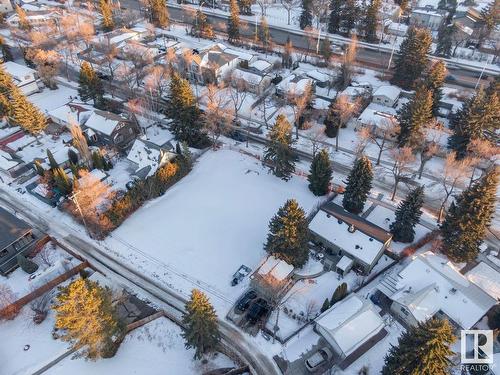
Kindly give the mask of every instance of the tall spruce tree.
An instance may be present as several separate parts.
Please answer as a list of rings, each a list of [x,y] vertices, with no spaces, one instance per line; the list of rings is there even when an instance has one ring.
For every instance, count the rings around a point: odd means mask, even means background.
[[[55,183],[58,189],[63,196],[65,196],[71,193],[72,189],[72,185],[70,180],[63,168],[59,167],[58,167],[53,170],[53,175]]]
[[[58,168],[59,166],[59,165],[56,161],[54,157],[52,152],[48,149],[46,150],[47,158],[48,162],[51,169],[54,170]]]
[[[385,358],[385,363],[381,373],[383,375],[449,375],[451,363],[450,358],[453,353],[450,347],[456,339],[453,333],[453,329],[447,319],[431,318],[425,322],[411,327],[399,337],[397,346],[392,346]]]
[[[271,42],[269,27],[267,21],[266,17],[262,16],[258,27],[258,40],[266,50],[269,46]]]
[[[361,213],[363,211],[364,205],[371,189],[372,185],[373,174],[372,165],[368,157],[363,155],[356,160],[347,179],[345,191],[343,197],[343,207],[348,211],[357,214]]]
[[[415,81],[421,77],[427,66],[429,60],[427,55],[430,51],[432,41],[432,37],[429,30],[427,29],[410,26],[403,42],[401,43],[399,51],[395,59],[395,71],[391,82],[405,89],[413,89]]]
[[[454,116],[451,122],[450,126],[453,130],[453,134],[449,137],[448,144],[449,148],[457,152],[457,158],[464,158],[467,154],[468,145],[475,139],[489,139],[491,134],[495,133],[498,127],[500,116],[500,101],[497,93],[493,91],[489,96],[485,91],[481,89],[473,97],[465,101],[461,108]]]
[[[79,85],[78,92],[82,101],[93,100],[97,108],[102,107],[104,91],[101,81],[92,67],[87,61],[84,61],[81,66],[80,70],[79,79]]]
[[[367,41],[372,43],[377,41],[378,14],[381,6],[381,0],[371,0],[369,5],[366,10],[365,13],[362,26],[364,36]]]
[[[182,78],[177,72],[172,72],[170,84],[170,92],[167,107],[167,115],[172,119],[171,130],[175,134],[176,138],[182,142],[187,142],[189,146],[196,147],[205,147],[208,143],[208,137],[203,131],[203,126],[200,111],[195,97],[188,81]]]
[[[168,11],[165,0],[148,0],[150,9],[150,21],[156,26],[164,28],[169,26],[170,20]]]
[[[299,25],[302,30],[303,30],[308,27],[311,27],[313,18],[312,11],[312,0],[302,0],[302,10],[299,21]]]
[[[12,98],[12,94],[17,91],[17,87],[14,83],[11,76],[7,73],[5,71],[0,63],[0,117],[11,116],[13,111]]]
[[[238,4],[240,11],[241,14],[244,15],[252,15],[251,8],[253,1],[251,0],[238,0]]]
[[[110,31],[114,29],[114,23],[112,9],[112,5],[109,0],[99,0],[99,8],[102,18],[102,28],[106,31]]]
[[[499,166],[490,170],[470,187],[462,192],[457,198],[455,202],[451,204],[446,217],[440,229],[442,238],[442,251],[451,259],[456,262],[467,262],[473,260],[477,255],[481,244],[486,234],[487,229],[490,225],[495,211],[496,199],[496,192],[500,171]]]
[[[342,21],[341,9],[343,5],[343,1],[341,0],[331,0],[329,5],[330,9],[330,13],[328,21],[328,32],[333,33],[338,33],[340,29],[341,19]]]
[[[116,348],[113,340],[119,341],[123,331],[123,326],[119,320],[113,303],[111,290],[101,287],[97,282],[81,278],[61,288],[56,303],[53,308],[56,313],[55,327],[60,330],[61,340],[69,342],[86,357],[92,360],[111,356]]]
[[[406,199],[400,203],[395,213],[395,221],[390,226],[390,230],[393,235],[393,239],[398,242],[408,243],[413,242],[415,235],[415,227],[419,221],[422,213],[421,208],[423,204],[424,192],[424,188],[420,186],[410,191],[406,197]]]
[[[451,55],[453,47],[453,38],[454,28],[453,24],[449,24],[444,21],[440,26],[438,30],[437,39],[437,43],[435,51],[435,55],[437,56],[449,58]]]
[[[227,27],[228,39],[230,43],[238,43],[240,40],[240,20],[239,16],[240,12],[237,0],[230,0],[230,15],[227,22]]]
[[[446,67],[444,61],[440,60],[435,62],[429,70],[424,82],[425,87],[432,93],[433,104],[432,105],[432,112],[433,116],[437,116],[439,111],[439,103],[441,100],[443,95],[442,92],[442,87],[443,87],[447,72]]]
[[[14,123],[18,125],[26,131],[32,134],[37,134],[44,130],[47,124],[47,120],[41,111],[39,110],[30,102],[26,98],[18,88],[13,86],[11,94],[11,106],[12,104],[11,118]]]
[[[329,157],[327,149],[323,149],[316,153],[311,164],[310,168],[310,172],[308,178],[309,184],[309,188],[315,195],[320,196],[324,195],[328,193],[332,176],[333,170]]]
[[[197,10],[196,14],[194,18],[191,33],[195,36],[208,39],[213,39],[215,35],[213,29],[211,25],[208,21],[207,17],[201,10]]]
[[[193,289],[189,300],[185,306],[185,313],[182,318],[183,328],[182,336],[185,340],[185,348],[195,348],[194,359],[201,359],[204,354],[215,351],[220,340],[220,335],[217,316],[215,310],[204,293],[197,289]]]
[[[293,62],[293,55],[292,57],[293,51],[293,46],[289,36],[288,35],[287,39],[282,56],[282,65],[283,67],[288,69],[292,68]]]
[[[425,86],[421,85],[417,90],[413,98],[407,103],[406,102],[398,113],[398,119],[400,126],[400,131],[397,139],[399,147],[407,147],[416,148],[421,142],[425,126],[427,125],[432,118],[432,108],[433,102],[432,93]]]
[[[351,30],[355,28],[358,21],[361,13],[356,0],[343,0],[341,11],[340,10],[341,16],[340,27],[344,30],[347,35],[350,35]]]
[[[308,224],[304,211],[294,199],[290,199],[280,208],[277,213],[271,220],[269,224],[269,232],[265,246],[265,250],[270,254],[282,259],[295,267],[301,267],[307,262],[309,253],[308,246],[309,237]]]
[[[269,133],[267,148],[264,154],[264,161],[270,168],[274,175],[286,181],[288,181],[292,176],[292,174],[295,170],[295,164],[297,157],[295,152],[292,147],[295,142],[292,135],[292,127],[284,115],[280,114],[277,118],[275,124]]]

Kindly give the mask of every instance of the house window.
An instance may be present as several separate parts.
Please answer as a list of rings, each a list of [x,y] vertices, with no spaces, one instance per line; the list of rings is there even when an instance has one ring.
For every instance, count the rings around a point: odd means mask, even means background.
[[[16,242],[15,241],[14,246],[13,244],[15,250],[19,250],[23,248],[31,242],[30,238],[27,236],[26,236],[20,239]]]
[[[401,309],[401,311],[405,316],[409,316],[409,312],[403,307],[401,307],[400,311]]]
[[[5,248],[4,250],[0,251],[0,258],[7,256],[9,253]]]

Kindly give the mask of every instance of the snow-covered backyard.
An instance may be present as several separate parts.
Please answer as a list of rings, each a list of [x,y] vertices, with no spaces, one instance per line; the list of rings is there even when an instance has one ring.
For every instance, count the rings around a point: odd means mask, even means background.
[[[161,275],[160,279],[169,283],[175,281],[175,286],[185,294],[195,287],[203,289],[212,296],[220,297],[212,300],[216,307],[227,309],[240,294],[246,282],[236,287],[230,287],[231,276],[243,264],[255,270],[265,254],[263,248],[270,219],[287,199],[295,198],[307,213],[318,201],[309,191],[305,178],[295,176],[292,180],[285,182],[268,173],[259,160],[234,151],[224,149],[215,152],[211,150],[201,157],[190,174],[173,187],[162,197],[147,204],[126,221],[106,241],[107,245],[140,266],[150,274]]]

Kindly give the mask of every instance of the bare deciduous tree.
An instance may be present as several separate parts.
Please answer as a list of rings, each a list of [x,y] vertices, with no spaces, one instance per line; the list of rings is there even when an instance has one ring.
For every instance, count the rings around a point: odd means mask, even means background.
[[[133,65],[134,69],[133,69],[135,76],[136,85],[140,87],[141,79],[144,77],[146,68],[153,62],[153,57],[152,53],[150,49],[144,47],[136,41],[130,41],[128,45],[126,46],[126,50],[124,54],[126,59]]]
[[[483,170],[490,168],[496,161],[495,155],[496,156],[500,154],[500,148],[496,146],[488,140],[484,139],[474,139],[468,144],[467,150],[469,155],[470,164],[472,168],[471,176],[469,182],[469,186],[471,186],[477,178],[475,178],[476,170],[481,167]]]
[[[58,74],[61,60],[61,56],[55,51],[51,50],[46,51],[41,49],[30,49],[27,55],[28,58],[35,63],[37,70],[40,77],[46,86],[52,89],[57,88],[57,84],[54,77]]]
[[[312,85],[308,83],[304,90],[300,92],[296,92],[291,90],[287,96],[287,100],[289,104],[290,104],[294,114],[294,124],[296,131],[296,139],[300,138],[299,137],[299,133],[298,131],[301,126],[301,122],[304,118],[308,106],[310,106],[313,94],[313,90]]]
[[[415,161],[415,157],[411,148],[409,147],[404,147],[391,150],[391,154],[394,161],[394,163],[391,169],[391,172],[394,178],[394,183],[392,195],[390,200],[394,201],[397,191],[399,183],[410,176],[412,172],[411,164]]]
[[[231,76],[230,82],[228,82],[228,86],[227,90],[229,94],[229,96],[234,108],[234,115],[236,120],[238,119],[238,115],[241,108],[244,103],[246,98],[248,94],[248,86],[245,80],[239,78],[233,74]]]
[[[324,128],[318,126],[314,128],[310,131],[309,137],[312,147],[312,152],[313,156],[315,156],[317,152],[321,149],[326,137],[325,138]]]
[[[444,198],[441,204],[438,216],[438,223],[440,223],[443,219],[447,203],[450,197],[458,185],[464,182],[469,171],[471,162],[468,158],[457,160],[455,152],[452,152],[447,155],[441,174],[441,182],[444,192]]]
[[[17,300],[17,296],[8,285],[4,284],[0,284],[0,320],[5,319],[12,319],[16,316],[19,311],[17,308],[7,308],[10,306]]]
[[[205,128],[211,139],[213,148],[216,149],[218,140],[221,135],[227,134],[230,130],[233,116],[230,110],[228,110],[230,99],[221,91],[224,87],[213,84],[209,84],[205,95],[206,107],[204,115]]]
[[[54,263],[55,248],[55,244],[54,243],[50,243],[50,245],[48,244],[42,248],[38,254],[43,263],[49,267],[53,265]]]
[[[386,119],[377,126],[373,125],[370,125],[368,135],[371,142],[378,147],[378,154],[377,158],[376,165],[380,165],[381,158],[384,151],[393,146],[392,141],[399,131],[399,124],[395,118],[391,117]]]
[[[346,95],[340,94],[336,99],[334,105],[334,110],[338,119],[336,123],[337,127],[336,131],[337,131],[335,146],[337,152],[339,149],[339,144],[340,130],[345,127],[352,117],[356,114],[360,107],[361,100],[357,99],[351,102]]]
[[[342,57],[342,65],[341,65],[339,82],[342,89],[344,89],[350,84],[355,72],[355,64],[357,49],[357,45],[358,43],[355,34],[351,39],[351,41]]]

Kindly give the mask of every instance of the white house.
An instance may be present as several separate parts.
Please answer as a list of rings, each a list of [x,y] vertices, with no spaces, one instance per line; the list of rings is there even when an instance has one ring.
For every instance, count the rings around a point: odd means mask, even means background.
[[[457,329],[470,329],[497,303],[495,299],[465,276],[446,258],[428,251],[422,254],[414,256],[409,264],[401,272],[394,271],[388,274],[376,288],[391,301],[391,311],[409,325],[413,326],[435,316],[442,318],[447,318]]]
[[[249,91],[259,95],[263,93],[270,85],[271,81],[271,77],[266,74],[262,74],[245,69],[239,68],[233,71],[231,78],[231,83],[234,84],[240,80],[244,82],[246,87]]]
[[[420,27],[424,27],[429,28],[434,31],[438,30],[446,14],[446,11],[437,10],[429,8],[416,8],[412,10],[410,18],[410,24]]]
[[[396,119],[397,112],[394,108],[385,106],[371,102],[358,117],[356,123],[356,128],[366,126],[372,126],[379,127],[384,125],[388,122],[393,121]]]
[[[70,102],[63,105],[48,112],[49,117],[51,121],[60,126],[70,129],[72,124],[76,124],[83,125],[91,115],[93,111],[93,107],[83,103]]]
[[[493,298],[500,302],[500,272],[499,272],[484,262],[480,262],[479,264],[469,271],[466,274],[467,279],[478,286],[480,288],[487,293]]]
[[[316,320],[315,329],[333,348],[339,359],[339,366],[344,369],[371,348],[387,334],[384,322],[371,301],[363,298],[353,293],[326,311]]]
[[[41,91],[42,84],[39,79],[36,71],[35,70],[20,64],[10,61],[3,63],[3,67],[8,74],[12,76],[14,82],[19,89],[26,95],[30,95],[37,92]]]
[[[379,104],[384,105],[390,107],[394,107],[396,104],[401,94],[401,89],[395,86],[391,85],[383,85],[378,88],[373,94],[373,102]]]
[[[327,249],[332,253],[341,257],[346,256],[352,260],[353,264],[347,264],[347,260],[342,261],[347,265],[342,269],[347,270],[355,265],[362,269],[365,274],[368,274],[378,261],[383,254],[385,249],[390,245],[392,239],[392,235],[380,227],[374,224],[362,217],[351,213],[347,211],[342,207],[332,202],[324,205],[313,218],[309,225],[310,232],[314,241]]]
[[[303,95],[305,92],[307,87],[310,86],[314,89],[313,80],[312,78],[306,77],[301,75],[291,74],[276,85],[276,94],[281,97],[287,97],[288,95],[299,96]]]

